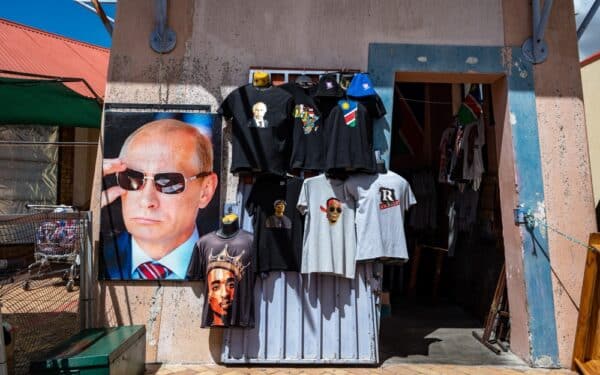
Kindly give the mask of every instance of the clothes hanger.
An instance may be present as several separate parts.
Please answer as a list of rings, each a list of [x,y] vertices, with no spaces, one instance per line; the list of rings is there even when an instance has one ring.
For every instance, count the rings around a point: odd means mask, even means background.
[[[295,83],[299,86],[303,88],[309,88],[315,85],[315,83],[310,76],[307,75],[305,71],[303,71],[303,73],[296,78]]]

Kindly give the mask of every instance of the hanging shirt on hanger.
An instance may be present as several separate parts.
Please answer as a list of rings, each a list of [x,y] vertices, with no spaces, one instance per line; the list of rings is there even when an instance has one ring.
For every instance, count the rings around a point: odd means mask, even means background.
[[[463,145],[466,156],[463,160],[463,177],[464,179],[473,181],[478,179],[480,180],[482,175],[485,170],[483,163],[482,153],[482,149],[485,144],[485,130],[483,118],[479,118],[477,121],[466,126],[464,135],[465,141]]]
[[[404,227],[405,214],[409,207],[415,204],[416,200],[407,181],[396,173],[390,171],[374,175],[367,175],[363,174],[350,176],[345,183],[345,192],[356,201],[357,260],[364,260],[382,258],[407,260],[408,256]]]
[[[364,106],[356,101],[345,99],[341,99],[338,103],[331,111],[325,122],[325,171],[341,170],[370,173],[374,173],[376,169],[373,146],[373,137],[372,120]]]
[[[328,179],[324,174],[304,180],[297,205],[298,210],[305,215],[305,226],[303,240],[303,248],[301,272],[306,274],[311,273],[322,273],[338,275],[348,278],[354,278],[355,272],[356,246],[355,215],[354,202],[346,198],[344,190],[344,181],[335,179]]]
[[[251,262],[253,257],[252,250],[252,235],[245,231],[241,230],[230,238],[222,238],[214,232],[209,233],[200,238],[194,250],[188,273],[188,280],[205,280],[206,290],[201,327],[221,326],[226,327],[254,327],[254,286],[255,274]]]
[[[263,172],[284,175],[288,169],[292,135],[293,119],[292,115],[293,105],[293,98],[289,93],[275,86],[263,87],[254,87],[251,83],[237,89],[227,96],[218,111],[227,119],[232,119],[232,160],[231,173],[248,172],[258,173]]]
[[[450,164],[452,159],[453,151],[453,140],[455,135],[456,129],[455,127],[446,128],[442,134],[439,147],[440,157],[440,161],[438,177],[438,182],[443,183],[450,183],[449,178],[449,172]]]
[[[295,207],[299,196],[303,181],[299,178],[291,177],[280,177],[271,175],[259,177],[254,185],[246,203],[246,208],[253,218],[254,232],[253,248],[255,256],[255,271],[260,272],[267,272],[276,270],[300,272],[304,218]]]
[[[290,168],[296,169],[322,171],[324,167],[323,122],[323,117],[316,104],[312,96],[316,92],[316,87],[312,87],[304,88],[295,83],[289,83],[279,86],[284,90],[288,92],[293,96],[295,104],[293,112],[293,116],[295,121],[293,132],[293,143],[290,162]]]

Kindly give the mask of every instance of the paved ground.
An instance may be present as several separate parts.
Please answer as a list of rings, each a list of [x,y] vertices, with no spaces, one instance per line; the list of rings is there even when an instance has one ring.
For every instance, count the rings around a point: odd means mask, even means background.
[[[397,374],[404,375],[415,374],[502,375],[535,374],[575,374],[567,370],[530,369],[509,352],[497,357],[472,339],[471,331],[477,328],[478,324],[461,316],[462,312],[454,307],[436,306],[430,309],[419,308],[401,310],[402,314],[398,314],[382,321],[382,338],[380,350],[382,365],[378,367],[267,367],[263,366],[247,367],[208,365],[203,366],[187,365],[148,365],[146,374],[155,375],[234,374],[318,374],[341,375],[364,374]],[[17,374],[26,374],[28,359],[32,354],[48,347],[76,332],[79,326],[77,310],[79,291],[67,292],[61,278],[50,278],[33,282],[29,291],[23,290],[21,283],[0,284],[0,299],[4,304],[3,308],[4,318],[16,328],[17,346],[15,354]],[[437,325],[434,316],[442,316],[444,321],[451,317],[452,324]],[[397,340],[398,329],[402,329],[399,334],[406,340]],[[396,334],[385,337],[395,330]]]
[[[439,303],[434,305],[415,304],[395,305],[392,309],[392,315],[381,319],[381,325],[379,341],[380,360],[385,365],[410,364],[429,364],[475,366],[481,365],[492,366],[526,367],[526,363],[510,352],[504,352],[500,355],[496,355],[473,337],[472,331],[482,332],[482,324],[456,305],[445,303]]]
[[[9,362],[14,368],[17,375],[28,373],[29,360],[38,353],[48,350],[61,341],[78,332],[80,326],[78,310],[79,306],[79,290],[77,286],[73,292],[66,291],[65,283],[60,276],[31,281],[29,290],[24,290],[22,281],[28,278],[19,278],[14,282],[0,281],[0,300],[2,304],[2,318],[12,325],[15,340],[12,349],[14,356],[9,354]]]
[[[374,368],[344,368],[306,367],[298,368],[276,367],[258,367],[250,368],[236,367],[171,365],[167,366],[155,365],[148,365],[146,375],[213,375],[222,374],[226,375],[243,374],[267,374],[271,375],[288,374],[299,374],[314,375],[318,374],[339,375],[358,375],[377,374],[388,375],[394,374],[403,375],[437,375],[441,374],[460,375],[517,375],[521,374],[536,375],[545,375],[576,374],[567,370],[556,370],[534,369],[523,367],[477,366],[410,364],[399,364],[385,365]]]

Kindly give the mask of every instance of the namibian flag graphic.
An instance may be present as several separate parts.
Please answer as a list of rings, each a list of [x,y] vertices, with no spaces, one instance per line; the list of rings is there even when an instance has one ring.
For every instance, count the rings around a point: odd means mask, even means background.
[[[344,117],[345,122],[347,126],[352,127],[356,127],[357,102],[353,101],[346,100],[342,100],[337,103],[343,111]]]
[[[467,125],[479,119],[482,113],[482,107],[478,100],[470,93],[464,100],[459,109],[458,114],[458,119],[463,125]]]

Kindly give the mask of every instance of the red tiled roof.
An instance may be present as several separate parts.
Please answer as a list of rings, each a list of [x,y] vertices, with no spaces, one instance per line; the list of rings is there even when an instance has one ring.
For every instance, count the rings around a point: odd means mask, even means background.
[[[3,19],[0,19],[0,69],[25,73],[60,77],[81,78],[85,80],[100,97],[104,98],[110,50],[81,42]],[[84,96],[91,97],[95,96],[82,83],[77,82],[64,84]],[[19,76],[10,76],[15,78]]]

